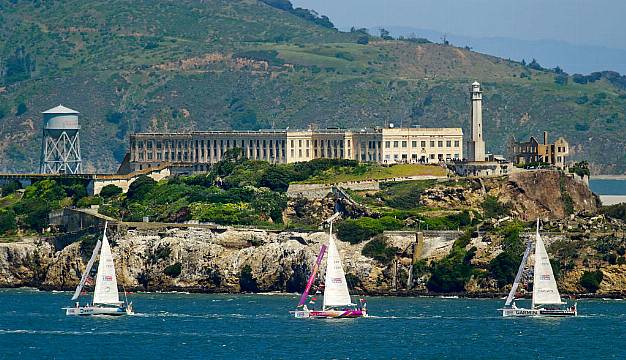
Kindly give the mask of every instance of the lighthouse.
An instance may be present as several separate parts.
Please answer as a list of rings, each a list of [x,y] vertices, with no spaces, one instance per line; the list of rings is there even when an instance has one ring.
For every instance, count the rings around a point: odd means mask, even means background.
[[[475,81],[471,86],[470,92],[471,108],[470,114],[471,118],[470,134],[470,138],[467,143],[467,152],[469,161],[485,161],[485,143],[483,139],[482,104],[482,92],[479,83]]]

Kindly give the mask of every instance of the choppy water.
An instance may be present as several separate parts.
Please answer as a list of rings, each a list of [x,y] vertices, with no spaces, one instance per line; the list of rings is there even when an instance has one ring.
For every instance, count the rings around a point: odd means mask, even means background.
[[[298,300],[297,295],[213,295],[191,294],[135,294],[132,299],[139,314],[120,318],[96,318],[66,317],[60,308],[69,304],[70,293],[55,293],[26,290],[0,290],[0,359],[34,359],[47,358],[70,359],[153,359],[157,358],[194,359],[252,359],[256,358],[299,359],[390,359],[626,359],[626,301],[608,300],[585,300],[578,302],[582,317],[565,319],[501,319],[497,310],[503,303],[499,300],[377,297],[369,299],[370,318],[347,320],[303,320],[291,318],[288,312]]]

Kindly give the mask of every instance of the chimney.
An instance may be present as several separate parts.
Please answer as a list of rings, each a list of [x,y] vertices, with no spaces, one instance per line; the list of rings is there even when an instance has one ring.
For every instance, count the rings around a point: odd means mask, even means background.
[[[546,131],[544,131],[543,136],[543,144],[546,145],[548,144],[548,132]]]

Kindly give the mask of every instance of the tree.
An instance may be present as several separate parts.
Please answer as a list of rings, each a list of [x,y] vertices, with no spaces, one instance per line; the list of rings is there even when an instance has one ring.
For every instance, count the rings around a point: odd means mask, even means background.
[[[11,180],[6,183],[2,186],[1,194],[3,197],[9,195],[13,193],[17,190],[21,188],[21,183],[15,180]]]
[[[508,252],[502,252],[495,258],[489,263],[489,269],[491,276],[498,282],[498,287],[502,287],[508,284],[512,283],[515,277],[518,261]]]
[[[261,178],[258,184],[263,187],[267,187],[273,191],[277,191],[286,192],[288,188],[290,183],[294,177],[290,168],[284,167],[274,165],[269,168]]]
[[[393,37],[391,36],[389,31],[383,28],[381,28],[379,29],[380,37],[384,40],[393,40]]]
[[[110,198],[118,195],[122,193],[123,189],[113,184],[109,184],[102,188],[100,192],[100,196],[104,198]]]
[[[19,116],[27,112],[28,109],[27,108],[26,104],[25,104],[22,102],[20,102],[17,106],[15,116]]]
[[[24,48],[20,47],[15,50],[14,54],[10,56],[6,59],[4,71],[4,79],[7,84],[9,84],[29,79],[32,73],[35,69],[35,62],[28,53],[26,53]]]
[[[133,182],[131,184],[127,193],[127,198],[131,200],[139,201],[143,200],[147,193],[151,191],[156,185],[156,181],[146,175],[141,175]]]

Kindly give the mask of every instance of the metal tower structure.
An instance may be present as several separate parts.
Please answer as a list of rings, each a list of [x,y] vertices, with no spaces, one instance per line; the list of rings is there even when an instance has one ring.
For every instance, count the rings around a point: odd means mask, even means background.
[[[80,147],[78,116],[79,112],[60,105],[56,107],[43,112],[43,132],[42,147],[40,165],[40,173],[45,174],[80,174],[82,169],[81,165],[82,161]]]

